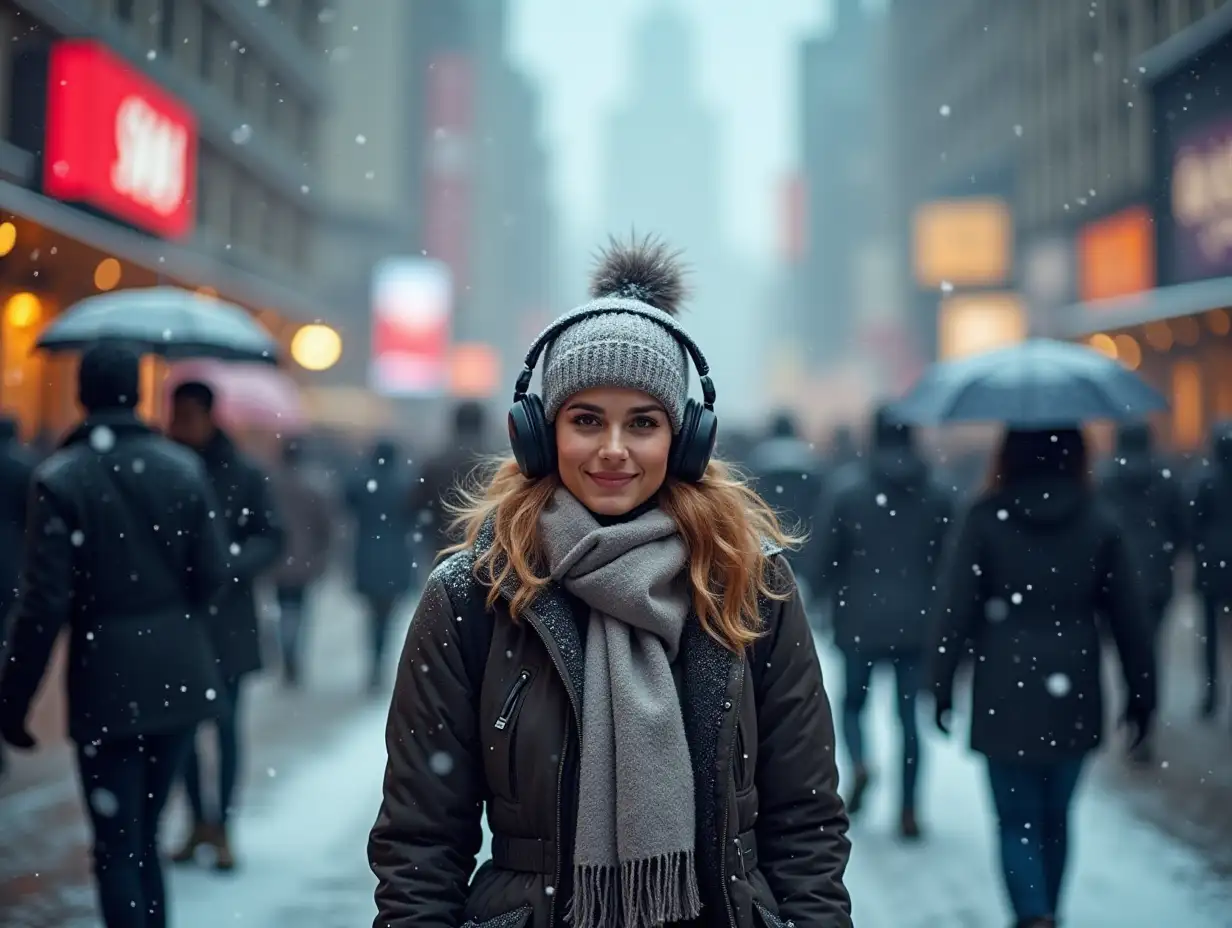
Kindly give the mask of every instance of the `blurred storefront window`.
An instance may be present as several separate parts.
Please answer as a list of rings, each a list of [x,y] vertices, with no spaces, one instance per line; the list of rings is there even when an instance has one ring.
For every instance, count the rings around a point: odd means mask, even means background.
[[[938,346],[940,359],[945,360],[962,357],[1013,344],[1026,338],[1028,330],[1027,314],[1021,298],[1013,292],[986,293],[955,295],[942,300],[939,312]]]
[[[1125,296],[1150,290],[1156,283],[1154,252],[1155,248],[1153,221],[1148,208],[1135,206],[1084,226],[1078,237],[1080,280],[1080,298],[1086,302]]]
[[[1000,286],[1005,283],[1012,271],[1013,235],[1010,209],[1003,200],[993,197],[974,197],[965,199],[938,200],[922,205],[915,214],[913,235],[914,269],[917,282],[921,287],[934,288],[950,285],[956,287]]]

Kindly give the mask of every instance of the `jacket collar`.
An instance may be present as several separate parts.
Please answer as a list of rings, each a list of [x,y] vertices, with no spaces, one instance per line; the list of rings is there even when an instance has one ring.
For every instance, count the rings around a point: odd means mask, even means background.
[[[109,431],[113,439],[122,439],[130,436],[155,434],[155,430],[141,420],[133,410],[123,409],[104,410],[88,414],[85,419],[69,432],[60,443],[60,447],[65,448],[87,442],[100,430],[105,429]]]

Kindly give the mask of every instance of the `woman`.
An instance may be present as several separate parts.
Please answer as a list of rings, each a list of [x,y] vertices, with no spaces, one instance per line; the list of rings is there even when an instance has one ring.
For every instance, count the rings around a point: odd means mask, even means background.
[[[1085,442],[1079,430],[1011,431],[1005,436],[992,486],[975,503],[959,529],[942,571],[932,669],[938,726],[947,734],[954,676],[965,655],[973,654],[971,748],[986,756],[989,783],[997,816],[1004,883],[1020,928],[1055,926],[1067,856],[1069,808],[1087,755],[1099,746],[1104,719],[1101,679],[1101,618],[1115,641],[1128,694],[1125,719],[1133,726],[1136,744],[1145,739],[1155,707],[1154,654],[1137,573],[1114,517],[1097,502],[1089,485]]]
[[[645,242],[610,249],[591,288],[595,299],[550,327],[528,357],[509,420],[514,459],[504,461],[465,515],[467,542],[430,577],[402,654],[388,725],[384,801],[368,849],[378,881],[376,927],[414,928],[642,928],[650,925],[845,928],[852,923],[843,877],[849,849],[834,760],[834,725],[796,583],[779,552],[787,540],[767,506],[709,457],[714,442],[714,412],[687,398],[688,355],[694,355],[708,403],[714,400],[705,362],[672,317],[682,290],[678,269],[662,245]],[[473,875],[484,802],[492,837],[492,858]],[[542,398],[525,395],[540,346],[547,343]]]

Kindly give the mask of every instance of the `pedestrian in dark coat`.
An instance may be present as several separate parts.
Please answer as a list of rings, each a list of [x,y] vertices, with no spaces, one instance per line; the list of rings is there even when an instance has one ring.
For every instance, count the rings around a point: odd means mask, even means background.
[[[322,481],[304,466],[302,445],[297,438],[284,442],[282,466],[271,475],[275,504],[283,519],[285,541],[284,550],[271,572],[279,607],[279,637],[284,683],[294,688],[301,684],[304,627],[307,622],[311,588],[327,570],[334,533],[335,508]]]
[[[1193,501],[1192,512],[1192,537],[1195,566],[1195,586],[1203,602],[1202,653],[1205,686],[1200,711],[1202,717],[1211,718],[1218,712],[1221,673],[1220,660],[1220,622],[1232,603],[1232,424],[1224,423],[1213,430],[1209,465],[1200,479]]]
[[[213,516],[217,504],[198,458],[152,431],[132,412],[138,401],[138,354],[106,342],[85,352],[79,367],[79,397],[87,418],[34,473],[20,598],[14,610],[0,670],[0,735],[19,748],[34,746],[23,723],[62,627],[68,626],[68,724],[93,834],[93,863],[102,918],[108,928],[164,928],[168,923],[158,840],[160,815],[198,722],[229,711],[207,628],[213,619],[207,605],[228,580],[224,543]]]
[[[414,576],[412,539],[415,517],[412,474],[404,456],[392,441],[382,440],[375,443],[368,466],[356,474],[346,488],[346,501],[355,521],[355,552],[353,578],[356,591],[366,603],[368,616],[369,690],[376,693],[383,685],[389,631],[397,604],[410,590]]]
[[[426,534],[419,563],[430,566],[439,552],[460,539],[451,535],[450,529],[453,518],[449,510],[450,506],[459,502],[458,489],[466,487],[466,480],[481,462],[486,450],[486,417],[483,406],[473,400],[459,404],[455,411],[453,433],[443,449],[426,462],[420,480],[413,484],[411,504],[420,531]]]
[[[944,563],[936,606],[931,675],[938,725],[947,734],[955,673],[968,656],[973,660],[971,748],[986,756],[989,783],[998,820],[1002,869],[1007,892],[1020,926],[1045,928],[1058,916],[1067,856],[1070,805],[1087,755],[1100,745],[1104,721],[1101,632],[1105,627],[1115,642],[1128,697],[1125,715],[1139,743],[1148,733],[1156,706],[1155,659],[1138,568],[1120,522],[1089,485],[1085,443],[1079,430],[1064,429],[1050,432],[1008,431],[999,455],[995,480],[961,521]]]
[[[815,578],[808,575],[806,567],[813,558],[811,543],[813,521],[819,510],[824,481],[820,458],[809,444],[801,438],[794,417],[783,411],[773,418],[768,436],[754,447],[749,457],[748,468],[754,487],[774,510],[789,529],[805,537],[805,542],[788,557],[797,573],[803,575],[806,583],[815,583]]]
[[[184,783],[193,817],[192,829],[184,845],[172,857],[178,863],[192,861],[199,846],[212,846],[217,869],[230,870],[236,865],[227,825],[235,803],[241,768],[240,735],[243,679],[262,668],[261,638],[254,584],[276,561],[283,547],[283,531],[266,475],[257,464],[241,452],[214,420],[214,393],[207,384],[191,381],[179,384],[174,391],[170,436],[200,454],[220,507],[216,514],[228,542],[228,591],[218,603],[213,639],[229,710],[215,721],[218,749],[216,802],[209,808],[202,791],[199,755],[194,745],[184,765]]]
[[[899,722],[902,736],[900,834],[910,840],[920,836],[916,804],[920,754],[916,709],[918,692],[924,683],[924,652],[930,633],[928,617],[944,540],[952,517],[952,495],[934,481],[927,464],[916,451],[911,429],[895,421],[885,406],[874,417],[870,452],[864,459],[849,465],[848,476],[830,497],[827,515],[818,522],[815,554],[819,564],[815,571],[833,617],[834,641],[844,658],[845,682],[842,716],[844,739],[854,767],[854,782],[847,809],[853,817],[861,810],[872,775],[866,753],[862,717],[875,667],[888,665],[895,673]]]
[[[4,619],[16,597],[24,543],[30,485],[35,465],[34,456],[19,444],[15,420],[0,416],[0,623]]]
[[[666,252],[647,245],[613,248],[596,279],[594,302],[561,319],[544,357],[544,393],[518,409],[514,458],[502,463],[470,517],[466,546],[433,571],[409,630],[389,715],[383,803],[369,842],[370,863],[378,878],[376,928],[622,928],[728,926],[732,928],[850,928],[850,902],[842,881],[849,850],[834,758],[833,726],[816,653],[793,575],[777,548],[785,538],[769,508],[710,456],[706,434],[689,438],[698,406],[687,405],[688,360],[671,314],[680,279]],[[474,872],[485,805],[492,834],[492,860]],[[669,462],[673,447],[692,450],[692,470]]]
[[[1150,428],[1144,423],[1133,423],[1118,428],[1116,452],[1101,470],[1100,492],[1125,528],[1125,538],[1131,548],[1138,567],[1155,648],[1159,649],[1162,640],[1161,631],[1168,604],[1173,594],[1173,576],[1176,559],[1186,537],[1187,508],[1180,478],[1153,450]],[[1139,762],[1149,761],[1153,753],[1148,739],[1132,757]]]

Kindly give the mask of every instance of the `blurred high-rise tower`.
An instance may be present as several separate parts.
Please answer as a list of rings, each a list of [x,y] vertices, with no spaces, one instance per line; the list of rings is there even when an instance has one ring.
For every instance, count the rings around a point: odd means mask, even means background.
[[[634,32],[626,95],[610,117],[602,148],[605,233],[619,236],[656,234],[681,251],[689,271],[691,327],[707,326],[706,351],[728,416],[747,410],[756,397],[757,351],[750,347],[758,337],[749,272],[731,252],[724,237],[721,215],[721,123],[701,93],[690,23],[672,0],[659,0]]]

